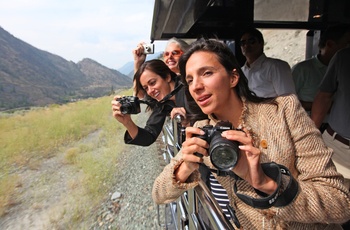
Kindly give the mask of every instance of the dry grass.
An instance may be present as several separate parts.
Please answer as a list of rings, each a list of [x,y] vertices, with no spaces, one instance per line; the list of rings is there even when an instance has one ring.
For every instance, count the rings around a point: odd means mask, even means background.
[[[23,113],[4,116],[0,116],[0,198],[0,216],[6,213],[9,208],[16,202],[16,187],[20,186],[21,180],[17,173],[21,169],[32,169],[39,170],[43,161],[58,154],[63,154],[62,163],[74,167],[79,174],[79,179],[70,180],[66,182],[70,194],[66,199],[69,203],[69,208],[52,207],[49,211],[53,214],[51,224],[56,225],[59,221],[61,226],[74,229],[76,225],[89,215],[89,211],[97,207],[106,196],[113,184],[113,179],[116,168],[116,154],[123,149],[123,131],[117,132],[125,129],[112,118],[110,102],[113,97],[104,97],[96,99],[90,99],[60,106],[50,106],[46,108],[40,108]],[[79,141],[87,137],[91,133],[99,133],[93,142],[80,143]],[[120,93],[124,95],[131,95],[131,90]],[[49,183],[47,177],[42,183]],[[32,206],[39,207],[40,203]]]

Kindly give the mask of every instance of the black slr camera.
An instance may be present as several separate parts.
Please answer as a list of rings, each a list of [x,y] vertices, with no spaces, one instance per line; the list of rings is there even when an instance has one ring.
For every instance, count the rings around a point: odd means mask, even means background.
[[[219,125],[214,126],[210,125],[207,125],[201,128],[205,133],[204,135],[194,135],[206,141],[209,145],[209,150],[208,150],[211,162],[216,168],[222,171],[228,171],[234,168],[238,161],[239,153],[238,142],[229,140],[221,136],[221,132],[228,130],[232,130],[232,125],[227,125],[223,126]]]
[[[138,97],[132,96],[125,96],[118,99],[117,99],[121,104],[120,110],[122,114],[137,114],[141,112],[140,103],[140,101]]]

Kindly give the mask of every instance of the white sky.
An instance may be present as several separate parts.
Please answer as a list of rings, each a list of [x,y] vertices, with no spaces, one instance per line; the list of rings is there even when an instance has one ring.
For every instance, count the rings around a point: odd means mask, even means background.
[[[90,58],[109,68],[118,69],[128,62],[133,60],[132,53],[132,49],[141,41],[150,42],[151,29],[153,14],[154,0],[0,0],[0,26],[15,37],[20,39],[39,49],[58,55],[65,59],[76,63],[84,58]],[[155,52],[164,51],[165,41],[155,41]]]

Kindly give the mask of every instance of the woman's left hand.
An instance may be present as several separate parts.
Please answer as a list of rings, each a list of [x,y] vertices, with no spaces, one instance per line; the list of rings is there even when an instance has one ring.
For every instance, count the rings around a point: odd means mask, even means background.
[[[233,130],[226,131],[221,134],[227,139],[239,142],[240,155],[237,163],[233,170],[233,172],[241,178],[245,180],[250,184],[256,189],[266,193],[270,194],[276,190],[277,184],[263,172],[260,162],[260,156],[261,152],[259,148],[254,147],[252,138],[247,130],[243,128],[243,131]]]

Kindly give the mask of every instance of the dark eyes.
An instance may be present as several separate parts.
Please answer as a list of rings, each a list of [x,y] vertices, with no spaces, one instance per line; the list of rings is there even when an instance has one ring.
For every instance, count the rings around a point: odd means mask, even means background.
[[[154,81],[150,81],[149,84],[151,86],[155,85],[156,83],[155,79]]]
[[[212,75],[213,73],[213,71],[206,70],[208,71],[204,71],[202,74],[202,77],[207,77]],[[186,80],[187,84],[189,85],[193,82],[193,78],[191,77],[187,77]]]
[[[154,86],[156,84],[156,80],[153,80],[149,82],[148,85],[149,86]],[[146,86],[142,88],[147,92],[148,91],[148,87]]]
[[[214,72],[211,71],[206,71],[202,74],[205,76],[213,75],[211,74]]]

